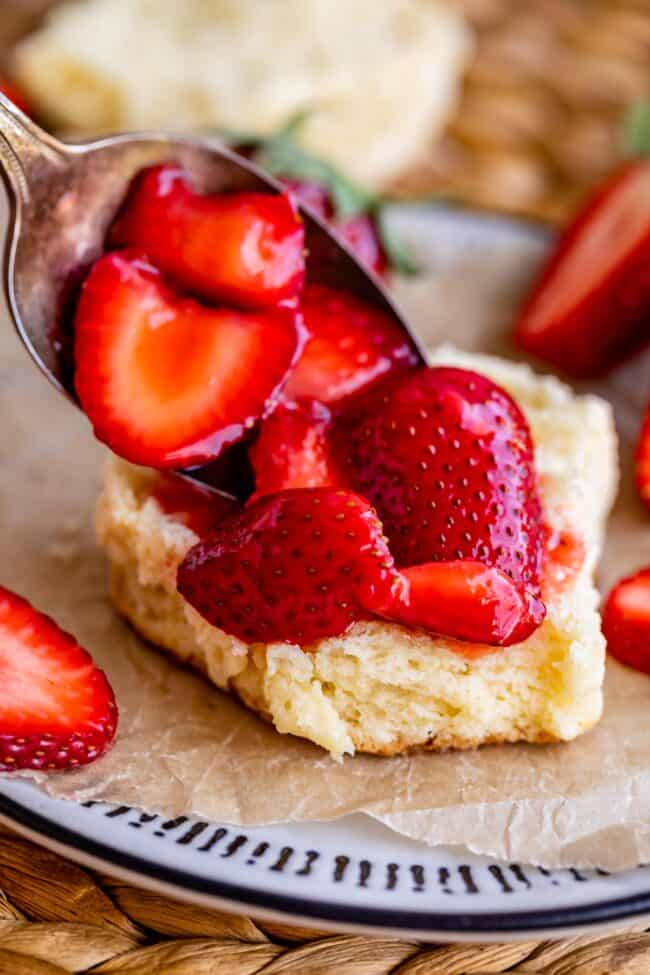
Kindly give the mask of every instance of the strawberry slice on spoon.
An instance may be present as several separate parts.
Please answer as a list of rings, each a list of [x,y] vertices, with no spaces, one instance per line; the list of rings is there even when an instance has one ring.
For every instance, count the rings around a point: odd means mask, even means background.
[[[288,372],[300,351],[302,333],[299,317],[290,309],[248,311],[206,307],[171,290],[146,259],[129,251],[107,254],[95,263],[83,286],[75,317],[75,389],[98,438],[127,460],[156,468],[191,467],[215,459],[225,447],[241,439],[254,424],[273,409]]]
[[[113,692],[103,672],[96,667],[88,653],[80,647],[73,637],[59,628],[53,620],[36,610],[26,600],[0,586],[0,771],[5,772],[20,769],[45,770],[68,769],[88,764],[104,752],[115,735],[118,714]]]
[[[174,165],[162,165],[145,170],[136,177],[122,210],[109,233],[109,245],[133,247],[144,251],[155,264],[180,286],[208,300],[231,302],[246,307],[266,307],[297,300],[303,285],[305,272],[305,227],[289,195],[254,192],[222,193],[202,196],[193,189],[187,173]]]
[[[305,287],[301,306],[306,328],[310,336],[301,359],[289,379],[285,395],[290,398],[312,398],[329,404],[359,391],[395,370],[408,368],[419,364],[420,360],[404,332],[388,314],[347,292],[321,284],[311,283]]]
[[[641,159],[625,165],[589,200],[564,233],[523,306],[515,330],[516,340],[524,350],[573,375],[584,376],[601,373],[650,336],[650,159]]]

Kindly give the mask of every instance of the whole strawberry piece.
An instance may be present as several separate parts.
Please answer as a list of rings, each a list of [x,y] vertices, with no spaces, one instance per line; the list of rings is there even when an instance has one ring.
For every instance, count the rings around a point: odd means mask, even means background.
[[[287,490],[261,498],[221,524],[220,528],[190,550],[178,569],[177,590],[210,623],[248,643],[286,641],[304,645],[323,638],[344,633],[354,621],[370,615],[362,608],[366,602],[388,600],[397,576],[375,512],[363,498],[349,492],[327,488]]]
[[[608,653],[621,662],[644,673],[650,674],[650,568],[645,568],[619,582],[611,591],[604,606],[602,627],[607,643]]]
[[[388,314],[349,293],[320,284],[308,284],[304,291],[301,308],[309,338],[301,358],[289,379],[286,389],[286,396],[293,399],[312,398],[325,403],[331,403],[367,387],[393,370],[404,369],[416,365],[419,361],[415,351],[404,333]]]
[[[165,284],[159,272],[139,255],[126,251],[104,255],[95,263],[84,284],[75,315],[75,387],[82,406],[94,428],[95,435],[119,455],[131,461],[156,468],[183,467],[202,464],[217,457],[230,444],[237,441],[274,407],[288,372],[300,351],[302,336],[300,320],[294,311],[287,309],[248,311],[207,307],[177,294]]]
[[[115,735],[118,713],[113,693],[104,674],[94,664],[88,653],[79,646],[73,637],[60,629],[53,620],[37,611],[24,599],[0,586],[0,772],[21,769],[43,770],[66,769],[88,764],[104,752]]]
[[[596,374],[605,370],[650,335],[650,158],[626,164],[590,199],[565,231],[525,303],[516,326],[516,339],[525,350],[567,372],[577,375]]]
[[[532,440],[524,416],[508,394],[484,376],[461,368],[426,368],[405,376],[398,376],[362,397],[340,416],[335,431],[337,455],[351,486],[369,499],[381,517],[395,561],[402,567],[433,561],[475,560],[498,567],[517,583],[538,591],[542,546],[541,513],[534,469]]]
[[[301,400],[300,402],[288,401],[281,402],[272,414],[263,422],[258,439],[250,449],[250,458],[255,474],[255,497],[291,488],[307,488],[337,485],[342,486],[343,482],[336,468],[329,443],[329,433],[331,426],[331,414],[326,405],[314,400]]]
[[[640,496],[648,508],[650,508],[650,403],[647,408],[637,446],[635,456],[635,471],[637,488]]]
[[[266,307],[297,300],[304,282],[304,225],[289,195],[253,192],[201,195],[194,190],[186,173],[172,164],[146,169],[137,176],[123,208],[109,234],[109,241],[114,246],[126,245],[140,249],[180,286],[210,300],[231,302],[247,307]]]
[[[448,562],[430,562],[400,571],[400,582],[383,602],[376,599],[367,603],[367,608],[387,619],[438,634],[481,645],[504,646],[522,642],[540,625],[545,615],[545,607],[539,598],[516,584],[502,570],[471,560],[459,560]]]

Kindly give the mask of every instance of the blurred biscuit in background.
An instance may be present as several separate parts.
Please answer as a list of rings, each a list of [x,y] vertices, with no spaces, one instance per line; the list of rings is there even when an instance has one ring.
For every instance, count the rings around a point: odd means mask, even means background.
[[[341,167],[352,177],[370,187],[382,187],[418,157],[453,114],[463,72],[471,51],[470,35],[459,12],[432,0],[263,0],[74,0],[54,7],[40,29],[20,43],[14,53],[14,72],[46,119],[59,130],[69,133],[164,127],[182,129],[220,128],[264,134],[275,131],[300,110],[311,110],[299,136],[305,148]]]

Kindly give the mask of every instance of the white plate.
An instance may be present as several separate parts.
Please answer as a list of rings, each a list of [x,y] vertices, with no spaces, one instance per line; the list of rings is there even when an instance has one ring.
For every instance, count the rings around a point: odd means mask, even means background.
[[[175,896],[232,911],[339,930],[369,931],[427,940],[480,941],[559,936],[650,912],[650,866],[612,876],[600,871],[548,870],[516,864],[498,862],[455,849],[430,848],[406,839],[359,815],[328,823],[281,825],[244,829],[183,817],[170,820],[127,807],[98,803],[83,805],[49,798],[28,782],[3,780],[0,786],[0,819],[17,826],[31,838],[89,866],[126,876],[135,883],[164,890]]]
[[[234,911],[340,930],[361,930],[434,940],[493,940],[564,935],[650,913],[650,866],[611,876],[601,871],[547,870],[518,864],[500,863],[456,849],[432,849],[406,839],[359,815],[328,823],[269,826],[247,829],[182,817],[172,820],[130,808],[96,803],[82,805],[49,798],[32,785],[9,777],[0,780],[0,818],[36,840],[88,865],[127,876],[133,883],[165,890],[175,896]],[[438,209],[395,215],[435,276],[440,299],[436,311],[438,329],[453,338],[453,322],[445,323],[444,292],[449,275],[468,273],[466,262],[478,259],[490,263],[489,292],[467,289],[466,315],[484,323],[486,302],[502,317],[501,298],[513,281],[511,254],[525,255],[522,274],[544,253],[546,235],[523,224]]]

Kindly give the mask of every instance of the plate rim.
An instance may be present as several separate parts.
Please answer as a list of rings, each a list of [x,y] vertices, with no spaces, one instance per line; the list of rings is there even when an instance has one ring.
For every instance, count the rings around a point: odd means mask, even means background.
[[[265,891],[249,886],[196,875],[185,869],[162,864],[134,853],[123,851],[52,820],[5,794],[0,787],[0,820],[34,841],[87,866],[123,875],[137,886],[154,887],[178,899],[188,900],[221,910],[327,928],[334,931],[395,935],[402,938],[414,937],[420,940],[514,940],[531,934],[558,938],[590,929],[612,927],[623,921],[650,914],[650,890],[625,897],[596,901],[572,907],[506,912],[464,912],[460,914],[346,905],[326,900],[302,899],[298,896]]]

